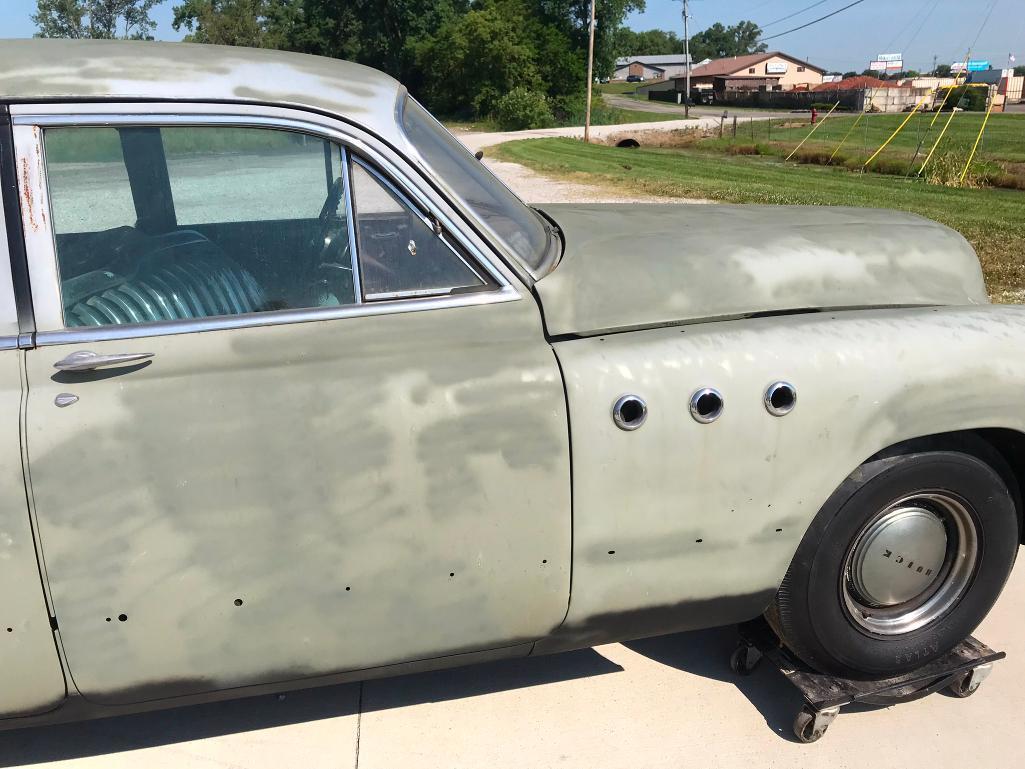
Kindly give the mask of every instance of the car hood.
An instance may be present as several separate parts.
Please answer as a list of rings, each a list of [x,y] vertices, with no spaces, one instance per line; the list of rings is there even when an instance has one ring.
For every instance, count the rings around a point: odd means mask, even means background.
[[[667,205],[543,205],[542,211],[558,224],[564,239],[564,254],[555,269],[535,283],[550,335],[583,335],[745,316],[811,310],[926,305],[965,305],[989,303],[980,266],[973,248],[957,232],[927,219],[901,212],[859,208],[681,204]]]

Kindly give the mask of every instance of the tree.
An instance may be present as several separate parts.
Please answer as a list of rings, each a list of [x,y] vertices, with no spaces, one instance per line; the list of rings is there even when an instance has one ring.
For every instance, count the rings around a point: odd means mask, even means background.
[[[30,18],[37,25],[37,37],[54,38],[147,39],[156,27],[150,16],[150,10],[165,0],[37,0],[37,11]]]
[[[690,42],[690,51],[695,62],[708,58],[716,59],[764,52],[768,50],[766,44],[758,42],[763,32],[753,21],[742,21],[733,26],[725,27],[722,23],[717,23],[693,36]]]
[[[254,47],[279,48],[288,47],[292,23],[303,14],[302,0],[186,0],[181,5],[175,5],[172,26],[177,30],[184,28],[190,31],[185,40],[191,42]]]
[[[573,49],[572,41],[556,28],[541,23],[531,12],[529,0],[484,0],[479,6],[462,15],[454,16],[444,23],[435,35],[416,46],[415,58],[424,76],[423,96],[433,109],[446,114],[467,114],[484,117],[495,112],[501,99],[516,90],[519,103],[536,105],[539,96],[543,99],[579,92],[585,79],[584,61]]]
[[[601,77],[611,76],[618,53],[617,40],[629,12],[645,10],[645,0],[596,0],[596,20],[594,58],[594,75]],[[590,0],[529,0],[528,5],[539,21],[567,36],[586,65],[586,54],[588,46]]]
[[[626,27],[622,27],[615,36],[615,50],[617,57],[626,57],[642,55],[663,55],[682,54],[686,51],[684,41],[673,32],[657,29],[639,32],[630,29]]]
[[[935,68],[933,72],[933,76],[938,77],[944,78],[952,76],[952,67],[947,64],[940,64]]]
[[[583,111],[590,0],[178,0],[174,7],[174,28],[187,30],[190,41],[277,48],[356,61],[384,71],[396,77],[431,108],[444,114],[498,115],[511,116],[516,113],[536,123],[548,109],[558,118]],[[595,75],[611,75],[627,13],[644,8],[644,0],[596,0],[598,22],[595,35]],[[663,32],[671,44],[676,36]]]
[[[1014,76],[1025,76],[1025,65],[1021,65],[1014,68]]]
[[[856,77],[859,75],[856,71],[849,71],[843,73],[842,77],[844,80]]]

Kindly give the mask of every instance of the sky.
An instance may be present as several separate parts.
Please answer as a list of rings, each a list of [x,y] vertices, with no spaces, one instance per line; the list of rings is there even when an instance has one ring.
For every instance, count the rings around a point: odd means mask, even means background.
[[[809,28],[766,42],[771,50],[780,50],[829,70],[864,70],[874,56],[884,53],[904,53],[905,68],[931,71],[934,55],[941,64],[962,60],[979,30],[991,0],[865,0],[858,5]],[[691,32],[697,32],[718,21],[729,25],[748,18],[763,27],[766,36],[785,31],[847,5],[851,0],[825,0],[815,7],[779,23],[771,23],[814,4],[815,0],[691,0]],[[996,0],[995,8],[976,45],[972,58],[989,60],[995,68],[1007,66],[1009,54],[1016,54],[1018,64],[1025,64],[1025,4],[1020,0]],[[681,0],[647,0],[647,11],[630,16],[627,24],[637,30],[660,28],[682,33]],[[0,37],[31,37],[35,28],[29,18],[36,6],[36,0],[0,0]],[[180,40],[183,34],[171,28],[171,9],[176,0],[167,0],[153,11],[159,25],[156,36],[163,40]]]

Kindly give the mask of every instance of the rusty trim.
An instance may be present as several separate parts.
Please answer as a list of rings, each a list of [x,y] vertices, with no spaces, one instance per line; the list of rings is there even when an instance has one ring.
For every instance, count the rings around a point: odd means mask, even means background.
[[[11,269],[20,334],[34,334],[35,327],[28,268],[15,158],[12,122],[7,105],[0,105],[0,196],[3,206],[3,218],[6,228],[11,264]]]

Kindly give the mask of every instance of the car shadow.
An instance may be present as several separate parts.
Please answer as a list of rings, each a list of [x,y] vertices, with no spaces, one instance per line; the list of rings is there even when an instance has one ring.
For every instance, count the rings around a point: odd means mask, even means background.
[[[775,666],[764,660],[749,675],[741,676],[730,669],[729,658],[736,646],[739,638],[736,627],[730,626],[637,640],[625,643],[626,647],[654,661],[700,677],[732,683],[738,690],[763,717],[768,728],[784,740],[797,742],[792,730],[794,720],[805,701],[798,691]],[[854,703],[843,708],[844,713],[870,712],[887,707],[883,705]]]
[[[0,732],[0,767],[24,766],[52,761],[103,755],[351,715],[433,702],[441,702],[620,672],[624,669],[592,649],[503,661],[392,678],[369,702],[361,696],[360,683],[331,686],[144,713]],[[783,739],[793,742],[792,723],[804,700],[775,667],[763,661],[750,676],[741,676],[730,670],[729,657],[739,640],[735,626],[730,626],[631,641],[623,646],[656,662],[696,676],[731,683],[763,717],[768,728]],[[879,706],[851,705],[844,712],[876,710]]]
[[[742,676],[732,672],[728,660],[738,641],[736,627],[730,626],[631,641],[624,644],[630,649],[654,661],[697,676],[732,683],[762,716],[767,726],[782,739],[793,740],[792,724],[803,703],[802,697],[777,669],[763,661],[749,676]]]
[[[465,698],[618,672],[623,668],[590,649],[548,656],[510,660],[399,677],[373,705],[361,700],[360,682],[291,692],[286,695],[267,695],[153,712],[0,732],[0,767],[23,766],[46,762],[103,755],[351,715],[360,711],[381,710]]]

